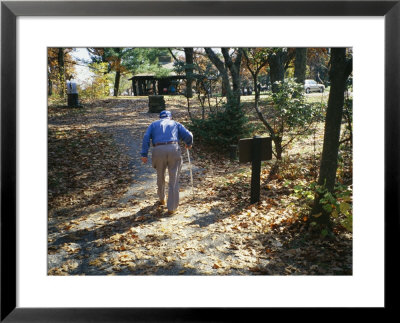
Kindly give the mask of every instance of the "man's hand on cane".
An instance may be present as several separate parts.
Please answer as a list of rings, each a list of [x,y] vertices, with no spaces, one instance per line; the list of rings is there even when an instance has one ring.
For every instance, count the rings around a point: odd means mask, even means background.
[[[185,148],[187,149],[191,149],[192,147],[192,145],[189,145],[185,144]]]
[[[144,165],[145,164],[146,164],[148,160],[148,158],[146,157],[141,157],[141,159]]]

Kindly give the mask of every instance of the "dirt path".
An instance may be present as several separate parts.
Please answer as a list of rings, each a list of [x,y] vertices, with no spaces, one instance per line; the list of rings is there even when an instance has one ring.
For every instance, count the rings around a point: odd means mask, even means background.
[[[206,204],[196,200],[196,192],[202,189],[201,184],[195,183],[194,195],[191,194],[189,171],[186,151],[182,149],[184,162],[181,175],[181,200],[178,212],[172,216],[167,216],[165,207],[156,206],[156,175],[151,166],[151,154],[147,165],[141,164],[140,153],[142,135],[150,123],[158,119],[158,115],[147,113],[147,102],[136,101],[134,105],[124,101],[107,107],[93,107],[87,117],[89,125],[98,131],[112,134],[115,142],[130,159],[130,166],[133,170],[132,184],[111,209],[97,208],[90,210],[88,215],[71,229],[63,232],[56,229],[57,222],[49,222],[50,253],[48,258],[49,272],[53,274],[59,274],[66,271],[70,274],[102,275],[113,274],[142,274],[169,275],[188,274],[192,275],[232,273],[229,266],[223,265],[226,260],[234,263],[235,256],[231,249],[231,239],[214,227],[222,212],[218,207],[218,203]],[[193,174],[195,179],[203,176],[203,170],[196,166],[196,162],[192,160]],[[244,274],[238,258],[236,274]]]

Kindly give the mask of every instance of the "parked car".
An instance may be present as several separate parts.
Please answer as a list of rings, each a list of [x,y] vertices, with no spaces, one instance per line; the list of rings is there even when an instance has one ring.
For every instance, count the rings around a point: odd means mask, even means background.
[[[320,84],[313,80],[305,80],[304,88],[306,93],[315,92],[324,92],[325,88],[326,87],[322,84]]]

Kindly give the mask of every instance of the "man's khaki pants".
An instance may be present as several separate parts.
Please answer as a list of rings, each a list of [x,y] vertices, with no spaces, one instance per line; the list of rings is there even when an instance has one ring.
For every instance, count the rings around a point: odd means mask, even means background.
[[[156,169],[157,173],[157,183],[158,189],[157,193],[160,200],[165,200],[165,172],[168,167],[169,181],[167,207],[170,212],[176,210],[179,204],[179,177],[181,169],[182,163],[180,148],[178,144],[168,144],[166,145],[161,145],[153,147],[152,154],[152,166]]]

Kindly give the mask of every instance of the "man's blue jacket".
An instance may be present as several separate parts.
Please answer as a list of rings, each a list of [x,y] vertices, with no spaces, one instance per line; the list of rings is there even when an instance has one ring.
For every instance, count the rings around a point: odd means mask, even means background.
[[[169,118],[163,118],[152,123],[148,128],[143,138],[141,154],[142,157],[147,157],[151,139],[153,145],[166,142],[183,140],[188,146],[191,146],[193,142],[193,136],[191,132],[186,129],[183,125]]]

